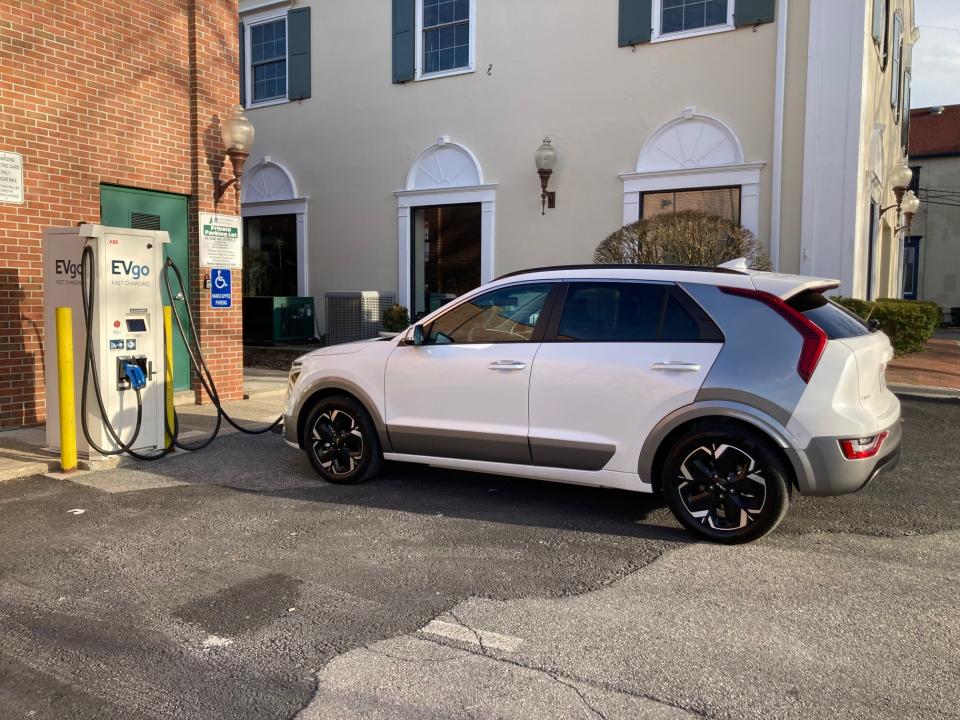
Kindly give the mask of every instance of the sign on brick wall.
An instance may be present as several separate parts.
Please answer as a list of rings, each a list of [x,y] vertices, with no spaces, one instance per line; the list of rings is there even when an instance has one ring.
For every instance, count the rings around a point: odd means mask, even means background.
[[[24,202],[23,175],[23,166],[22,157],[19,153],[7,151],[0,151],[0,202],[20,204]]]
[[[199,213],[199,245],[200,265],[206,267],[214,267],[242,269],[243,259],[242,218],[238,216],[207,213]]]

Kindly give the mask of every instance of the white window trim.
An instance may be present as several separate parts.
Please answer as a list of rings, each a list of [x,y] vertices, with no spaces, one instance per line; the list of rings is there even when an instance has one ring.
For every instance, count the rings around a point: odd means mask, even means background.
[[[735,0],[727,0],[727,23],[707,27],[668,33],[661,33],[662,19],[662,0],[652,0],[652,28],[651,43],[663,42],[718,33],[731,31],[736,29],[734,22],[734,14]]]
[[[278,9],[241,15],[244,26],[244,69],[246,109],[251,109],[289,103],[289,27],[288,10],[285,6]],[[251,28],[256,25],[275,21],[281,19],[285,20],[285,42],[287,61],[284,96],[254,103],[253,96],[253,82],[251,45],[252,37]]]
[[[465,67],[431,73],[422,73],[423,55],[423,0],[416,0],[415,37],[416,52],[415,73],[415,81],[429,80],[476,72],[476,12],[477,0],[469,0],[470,7],[469,12],[469,31],[470,37],[469,64]]]
[[[493,280],[494,268],[496,201],[496,183],[475,186],[397,191],[398,219],[399,272],[398,285],[398,302],[411,308],[412,240],[411,213],[414,208],[432,206],[477,203],[481,204],[481,285]]]
[[[766,163],[745,163],[738,165],[727,165],[712,167],[703,167],[686,170],[674,170],[637,173],[627,173],[620,175],[623,185],[623,225],[639,221],[641,214],[641,197],[644,193],[739,186],[741,190],[740,224],[759,238],[760,192],[761,172]]]

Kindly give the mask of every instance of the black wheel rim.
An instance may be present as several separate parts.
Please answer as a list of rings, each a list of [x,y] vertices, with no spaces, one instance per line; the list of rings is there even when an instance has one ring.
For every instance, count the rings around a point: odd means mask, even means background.
[[[356,419],[344,410],[331,410],[320,415],[314,425],[312,432],[312,450],[320,467],[334,475],[347,475],[354,471],[362,461],[364,450],[364,440],[362,432]]]
[[[728,444],[711,444],[699,447],[689,454],[679,467],[677,491],[685,509],[692,519],[705,527],[718,532],[733,533],[744,531],[756,521],[765,508],[767,492],[765,469],[749,454],[741,448]]]

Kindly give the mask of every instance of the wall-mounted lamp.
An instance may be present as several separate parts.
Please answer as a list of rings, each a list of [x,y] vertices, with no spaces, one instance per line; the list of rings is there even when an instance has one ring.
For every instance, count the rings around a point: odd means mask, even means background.
[[[255,133],[253,125],[244,113],[244,109],[240,104],[233,107],[232,115],[221,122],[221,138],[232,166],[234,178],[223,182],[219,178],[215,178],[215,201],[219,202],[226,191],[231,185],[235,185],[235,191],[238,205],[241,199],[242,179],[243,168],[253,142]]]
[[[920,206],[920,200],[912,190],[908,190],[904,195],[900,204],[900,208],[904,219],[903,224],[896,228],[895,232],[902,230],[909,230],[912,225],[913,219]]]
[[[882,208],[879,213],[880,217],[892,209],[896,209],[898,217],[902,211],[905,215],[906,223],[896,227],[895,232],[910,226],[914,215],[919,208],[919,200],[909,187],[913,177],[913,172],[904,162],[892,169],[889,180],[896,199],[895,204]]]
[[[542,216],[548,207],[552,209],[556,207],[556,191],[548,191],[548,186],[556,163],[557,155],[550,138],[546,136],[535,154],[535,162],[541,185]]]

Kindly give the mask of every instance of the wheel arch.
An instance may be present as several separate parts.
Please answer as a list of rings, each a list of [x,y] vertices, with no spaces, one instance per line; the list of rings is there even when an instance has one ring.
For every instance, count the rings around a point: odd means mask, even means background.
[[[790,482],[795,489],[803,489],[811,470],[802,453],[798,453],[790,441],[788,431],[766,414],[753,408],[727,402],[694,403],[665,417],[651,432],[644,444],[638,464],[638,473],[642,480],[650,483],[656,492],[660,492],[660,477],[665,458],[672,444],[680,435],[694,427],[713,421],[739,425],[754,431],[758,431],[771,440],[792,472]]]
[[[303,442],[304,430],[307,418],[318,403],[327,398],[337,396],[346,396],[357,402],[365,409],[372,419],[376,428],[381,447],[384,452],[391,452],[392,448],[384,421],[376,405],[365,391],[352,383],[339,380],[317,381],[303,392],[296,411],[297,423],[297,443],[303,449]]]

